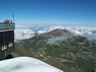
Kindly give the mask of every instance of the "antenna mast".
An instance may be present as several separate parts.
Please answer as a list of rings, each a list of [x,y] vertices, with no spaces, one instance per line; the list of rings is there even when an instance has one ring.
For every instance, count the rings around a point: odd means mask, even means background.
[[[14,24],[14,14],[12,14],[13,22]]]

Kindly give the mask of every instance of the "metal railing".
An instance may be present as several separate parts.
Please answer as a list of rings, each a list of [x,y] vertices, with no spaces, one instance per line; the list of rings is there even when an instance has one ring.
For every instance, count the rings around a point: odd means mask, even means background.
[[[15,28],[15,24],[13,23],[6,23],[8,24],[4,23],[1,23],[0,26],[0,32],[12,30],[16,29]]]

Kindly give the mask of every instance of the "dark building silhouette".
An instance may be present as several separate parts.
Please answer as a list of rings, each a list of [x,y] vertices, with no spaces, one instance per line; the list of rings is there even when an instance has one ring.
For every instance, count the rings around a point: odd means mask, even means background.
[[[11,52],[14,51],[14,34],[15,24],[10,21],[11,20],[7,20],[5,21],[3,22],[5,23],[0,23],[0,59],[4,59],[8,57],[10,55],[11,55]],[[11,57],[12,56],[10,56],[10,57]]]

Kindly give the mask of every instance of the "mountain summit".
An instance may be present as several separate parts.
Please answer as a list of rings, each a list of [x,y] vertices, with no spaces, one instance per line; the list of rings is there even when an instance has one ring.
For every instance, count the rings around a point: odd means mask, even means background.
[[[47,36],[53,37],[60,36],[65,36],[72,37],[74,35],[67,30],[63,29],[55,29],[55,30],[48,32],[42,35]]]

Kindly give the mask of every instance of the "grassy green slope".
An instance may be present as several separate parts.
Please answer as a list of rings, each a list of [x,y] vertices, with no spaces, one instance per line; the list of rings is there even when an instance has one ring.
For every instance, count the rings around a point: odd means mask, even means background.
[[[50,37],[45,37],[41,35],[40,36],[36,36],[30,39],[21,41],[21,43],[20,43],[22,47],[28,50],[28,51],[33,53],[39,56],[39,53],[43,54],[43,56],[47,58],[49,55],[52,58],[58,59],[60,61],[65,65],[71,69],[72,69],[73,72],[91,72],[94,67],[96,67],[95,64],[96,64],[95,60],[96,62],[96,52],[95,54],[96,50],[96,42],[92,42],[91,40],[91,42],[87,41],[88,40],[84,37],[79,36],[73,39],[68,39],[62,42],[63,43],[55,44],[51,44],[51,45],[46,43],[48,38]]]

